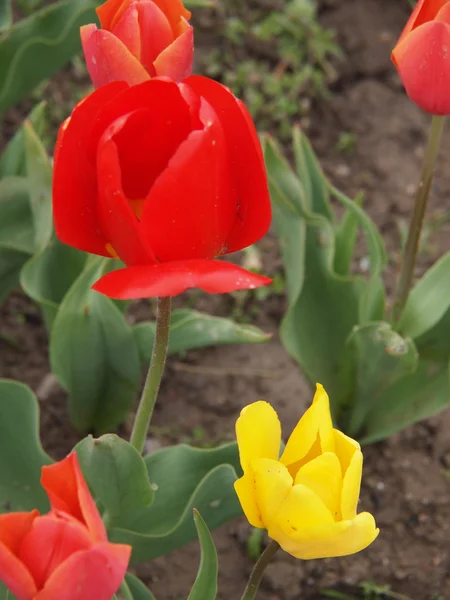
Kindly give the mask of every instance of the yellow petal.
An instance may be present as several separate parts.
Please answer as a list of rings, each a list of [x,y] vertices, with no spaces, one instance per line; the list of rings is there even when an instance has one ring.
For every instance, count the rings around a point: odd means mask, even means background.
[[[242,468],[245,473],[253,458],[269,458],[277,461],[279,455],[281,440],[281,426],[277,415],[274,409],[266,402],[262,401],[258,401],[245,407],[242,411],[236,423],[236,434]]]
[[[342,488],[341,511],[343,520],[354,519],[356,515],[358,502],[359,498],[362,473],[363,457],[362,453],[359,449],[354,452],[344,476]]]
[[[273,516],[278,510],[280,506],[292,489],[293,482],[292,478],[287,469],[281,462],[270,459],[262,458],[252,460],[251,466],[254,476],[257,503],[263,523],[266,529]]]
[[[246,474],[234,483],[234,487],[244,513],[247,519],[252,526],[262,528],[264,526],[257,503],[256,496],[254,475],[249,469]]]
[[[338,457],[333,453],[327,452],[309,462],[300,468],[295,479],[295,484],[302,484],[315,492],[322,500],[333,516],[334,520],[338,521],[342,520],[341,513],[342,475],[340,463]]]
[[[280,528],[269,531],[269,536],[276,540],[285,551],[300,559],[311,559],[344,556],[356,553],[362,550],[372,543],[378,535],[379,531],[376,527],[374,517],[369,513],[361,513],[353,520],[321,525],[303,529],[288,537]]]
[[[338,430],[334,429],[333,431],[334,437],[335,454],[337,455],[340,461],[343,475],[345,475],[345,473],[355,452],[360,450],[360,446],[359,443]]]
[[[292,433],[287,443],[282,456],[280,460],[289,468],[290,473],[294,476],[300,467],[308,461],[316,457],[323,452],[334,452],[334,433],[329,406],[329,398],[322,385],[317,384],[316,391],[311,407],[305,412]]]
[[[285,536],[289,537],[293,536],[304,529],[310,529],[311,527],[334,523],[334,519],[324,503],[315,492],[303,485],[299,484],[292,487],[286,498],[281,504],[279,509],[273,516],[268,528],[269,534],[272,538],[271,530],[280,530]]]

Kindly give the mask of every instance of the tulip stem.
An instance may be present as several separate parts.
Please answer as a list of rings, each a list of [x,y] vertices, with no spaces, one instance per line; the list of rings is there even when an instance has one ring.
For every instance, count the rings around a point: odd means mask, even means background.
[[[159,297],[157,303],[157,308],[156,329],[153,350],[150,364],[146,380],[135,419],[130,439],[130,443],[142,454],[148,430],[157,398],[164,369],[166,360],[170,325],[171,303],[171,297]]]
[[[276,541],[272,540],[266,548],[254,566],[241,600],[253,600],[256,596],[258,590],[265,570],[271,559],[281,546]]]
[[[402,315],[411,289],[424,219],[425,214],[430,194],[431,185],[433,180],[434,171],[444,124],[444,117],[433,115],[428,142],[425,154],[421,177],[418,188],[414,208],[413,215],[410,223],[396,295],[392,313],[393,321],[398,322]]]

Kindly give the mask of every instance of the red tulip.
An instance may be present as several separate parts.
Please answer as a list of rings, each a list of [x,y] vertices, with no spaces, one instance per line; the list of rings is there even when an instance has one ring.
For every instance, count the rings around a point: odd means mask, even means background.
[[[76,454],[72,453],[63,461],[43,468],[41,482],[50,499],[51,511],[40,517],[38,511],[0,514],[0,579],[18,600],[110,600],[122,582],[128,565],[131,550],[129,546],[109,543],[104,525],[81,472]]]
[[[128,267],[107,274],[94,285],[95,289],[111,297],[124,299],[176,295],[191,287],[218,293],[268,284],[271,280],[215,258],[245,248],[262,237],[269,227],[271,216],[270,203],[261,148],[251,119],[243,104],[225,87],[204,77],[192,76],[180,84],[156,78],[132,88],[120,81],[100,88],[75,107],[71,117],[62,125],[56,147],[53,192],[54,220],[58,237],[67,244],[88,252],[121,259]]]
[[[450,115],[450,0],[419,0],[416,5],[392,53],[392,59],[398,71],[410,99],[426,112],[437,115]]]
[[[101,23],[101,30],[93,23],[81,28],[80,33],[88,70],[95,87],[99,87],[111,82],[122,80],[131,85],[141,83],[155,76],[165,76],[179,82],[191,74],[193,59],[193,29],[189,24],[190,12],[185,9],[181,0],[108,0],[96,10]]]

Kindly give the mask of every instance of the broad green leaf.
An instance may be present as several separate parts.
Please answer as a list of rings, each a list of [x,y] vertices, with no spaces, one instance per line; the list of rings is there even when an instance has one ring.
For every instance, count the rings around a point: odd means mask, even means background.
[[[52,208],[52,166],[49,157],[36,132],[30,123],[25,123],[24,128],[25,143],[26,175],[29,191],[29,196],[34,227],[35,239],[34,247],[37,252],[42,251],[50,241],[53,231]]]
[[[368,415],[362,443],[371,443],[381,440],[406,427],[438,413],[450,404],[450,380],[449,361],[435,362],[420,359],[416,372],[397,381],[380,395],[372,412]]]
[[[87,254],[60,242],[55,236],[48,246],[40,253],[33,256],[24,266],[20,274],[20,283],[25,293],[41,306],[47,328],[50,331],[59,306],[67,292],[82,271],[86,262]]]
[[[196,533],[191,513],[194,508],[200,511],[209,527],[213,529],[242,514],[239,502],[233,488],[236,472],[240,471],[237,445],[233,443],[214,449],[200,449],[182,445],[166,448],[144,457],[154,492],[154,502],[149,508],[135,511],[135,515],[127,515],[110,532],[110,539],[117,542],[126,543],[133,545],[133,561],[138,562],[148,560],[167,553],[196,538]]]
[[[201,548],[201,557],[200,564],[196,579],[187,600],[215,600],[217,593],[218,562],[216,549],[210,532],[205,522],[198,511],[194,508],[194,519]]]
[[[64,0],[49,5],[18,22],[0,36],[0,80],[2,84],[0,92],[0,112],[4,111],[32,91],[36,85],[56,72],[68,61],[81,46],[79,34],[79,27],[90,22],[96,22],[94,7],[97,3],[92,0]]]
[[[150,506],[153,499],[153,494],[144,460],[136,449],[127,442],[114,434],[106,434],[97,439],[90,436],[81,441],[75,448],[85,476],[96,500],[100,501],[104,510],[103,517],[106,521],[108,528],[113,527],[115,523],[127,514],[133,515],[135,511]]]
[[[181,309],[173,311],[171,318],[171,323],[168,352],[172,354],[190,349],[216,345],[244,343],[261,343],[269,340],[272,335],[265,333],[256,327],[237,323],[230,319],[215,317],[195,310]],[[134,328],[134,333],[139,349],[142,362],[149,363],[151,356],[156,326],[154,322],[138,323]]]
[[[0,180],[0,301],[4,300],[9,293],[18,283],[20,270],[33,252],[33,239],[34,235],[26,180],[21,177],[6,177]]]
[[[409,338],[404,339],[392,329],[390,324],[383,322],[374,322],[358,326],[354,328],[348,341],[346,351],[350,357],[348,363],[350,371],[349,377],[353,385],[352,393],[347,396],[348,424],[345,430],[348,434],[354,437],[358,436],[372,417],[379,409],[381,395],[397,381],[405,376],[415,372],[418,364],[418,354],[413,341]]]
[[[425,359],[439,362],[448,360],[450,356],[450,307],[439,321],[430,329],[416,339],[415,342],[421,357]]]
[[[113,301],[99,293],[91,290],[91,286],[111,265],[111,260],[92,257],[87,263],[84,270],[69,290],[61,304],[52,329],[50,339],[50,358],[53,371],[63,386],[69,392],[69,411],[75,427],[81,432],[92,431],[99,434],[112,430],[125,418],[131,408],[140,384],[140,362],[138,350],[131,327]]]
[[[10,380],[0,379],[0,512],[19,511],[28,511],[36,508],[43,512],[48,511],[48,502],[46,494],[40,484],[41,467],[52,462],[43,450],[39,438],[39,411],[37,399],[28,387],[20,383]]]
[[[335,419],[337,415],[337,402],[345,387],[341,377],[343,350],[348,336],[358,319],[359,286],[355,284],[353,278],[340,276],[333,271],[334,249],[334,233],[331,223],[322,215],[309,213],[301,191],[302,187],[272,141],[267,141],[264,147],[274,218],[274,225],[280,240],[285,263],[289,305],[280,330],[281,339],[287,350],[299,364],[311,383],[322,382],[330,394]]]
[[[8,176],[22,176],[26,174],[25,159],[24,127],[22,126],[8,143],[0,158],[0,178]],[[38,136],[42,136],[45,128],[45,103],[41,101],[31,112],[28,116],[25,122],[30,122]]]
[[[443,256],[431,267],[414,287],[409,296],[402,316],[398,325],[398,329],[402,334],[417,338],[432,329],[441,319],[450,308],[450,252]]]
[[[354,212],[348,209],[347,209],[340,223],[336,229],[336,244],[334,262],[334,269],[337,274],[344,276],[350,275],[352,262],[356,245],[358,228],[359,223]]]
[[[0,5],[0,32],[9,28],[12,24],[12,13],[11,0],[1,0]]]
[[[125,576],[125,581],[133,600],[156,600],[152,594],[144,584],[136,577],[129,573]],[[121,595],[119,591],[118,596],[119,600],[130,600],[123,595]]]
[[[0,600],[17,600],[16,597],[11,594],[6,588],[3,583],[0,582]]]

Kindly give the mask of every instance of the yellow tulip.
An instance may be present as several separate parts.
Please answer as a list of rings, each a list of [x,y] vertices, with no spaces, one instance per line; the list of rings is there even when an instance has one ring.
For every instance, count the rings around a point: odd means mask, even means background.
[[[358,552],[373,542],[379,533],[372,515],[366,512],[357,514],[363,459],[359,444],[333,427],[329,407],[329,398],[323,387],[318,383],[316,392],[311,406],[302,417],[292,433],[280,458],[281,426],[276,412],[267,402],[259,401],[244,408],[236,424],[236,432],[241,464],[244,474],[235,484],[235,489],[246,517],[253,526],[267,529],[269,537],[278,542],[283,550],[298,558],[307,559],[343,556]]]

